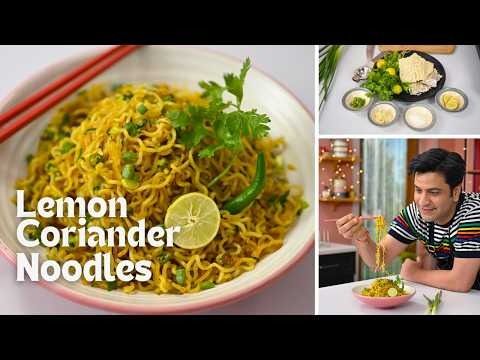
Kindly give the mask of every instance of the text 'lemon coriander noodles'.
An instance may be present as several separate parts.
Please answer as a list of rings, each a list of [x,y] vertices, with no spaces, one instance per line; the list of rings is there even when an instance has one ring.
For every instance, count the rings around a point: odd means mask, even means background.
[[[23,203],[24,199],[24,190],[17,190],[17,217],[26,219],[22,220],[17,228],[17,239],[24,246],[30,248],[42,245],[48,248],[64,247],[69,248],[73,246],[79,248],[112,247],[125,248],[127,245],[132,248],[149,246],[156,247],[173,247],[173,233],[180,233],[180,225],[165,229],[160,226],[155,226],[145,231],[145,219],[140,220],[137,226],[132,226],[126,231],[122,226],[105,228],[97,226],[84,227],[87,222],[86,217],[101,218],[108,214],[108,218],[127,218],[127,201],[123,198],[106,200],[96,197],[92,198],[87,204],[83,198],[72,199],[68,197],[55,200],[49,197],[41,198],[38,203],[38,215],[45,219],[56,217],[78,218],[79,228],[70,226],[59,229],[53,226],[48,226],[40,229],[40,222],[36,219],[37,211],[25,211]],[[122,281],[148,281],[152,277],[150,260],[143,260],[136,262],[129,260],[123,260],[114,267],[110,252],[103,254],[99,253],[95,254],[93,259],[86,262],[82,265],[79,261],[72,259],[65,261],[62,267],[56,262],[52,260],[44,261],[40,266],[38,253],[33,252],[30,257],[23,253],[17,253],[17,281],[24,281],[27,274],[31,281],[38,281],[42,279],[48,281],[56,281],[61,276],[68,281],[78,281],[82,275],[87,281],[115,281],[117,277]],[[26,236],[29,230],[39,233],[38,238],[32,239]],[[166,234],[166,241],[162,240]],[[117,215],[117,204],[119,207]]]

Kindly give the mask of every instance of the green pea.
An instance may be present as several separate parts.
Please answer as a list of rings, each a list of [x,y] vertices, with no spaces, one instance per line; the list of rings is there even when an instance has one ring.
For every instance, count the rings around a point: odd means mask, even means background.
[[[122,159],[125,163],[130,164],[131,164],[135,163],[138,159],[138,154],[134,152],[130,151],[129,151],[122,153]]]
[[[185,269],[181,268],[177,268],[175,274],[175,279],[178,284],[183,286],[185,283]]]
[[[130,164],[128,164],[124,166],[122,170],[122,178],[130,180],[134,180],[136,179],[136,175],[134,165]]]
[[[141,114],[143,115],[144,114],[148,111],[148,108],[142,103],[137,107],[137,111]]]
[[[138,135],[139,131],[139,127],[134,123],[133,122],[129,122],[125,124],[125,127],[129,135],[133,137]]]
[[[200,284],[200,289],[203,290],[211,289],[211,288],[215,287],[215,283],[214,283],[210,281],[205,281]]]

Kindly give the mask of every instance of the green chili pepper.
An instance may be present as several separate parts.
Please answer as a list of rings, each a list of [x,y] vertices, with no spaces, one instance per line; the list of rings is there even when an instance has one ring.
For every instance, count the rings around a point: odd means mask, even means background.
[[[228,211],[232,214],[236,214],[240,212],[245,208],[252,202],[253,202],[263,189],[265,185],[266,177],[266,169],[265,160],[263,152],[258,154],[257,159],[256,171],[255,176],[251,184],[241,193],[236,197],[225,204],[224,209]]]

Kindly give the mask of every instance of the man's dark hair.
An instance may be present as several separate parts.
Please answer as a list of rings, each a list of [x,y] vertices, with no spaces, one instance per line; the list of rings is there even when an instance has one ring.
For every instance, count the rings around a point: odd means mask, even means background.
[[[451,191],[455,187],[462,183],[466,170],[465,160],[456,152],[450,152],[444,149],[438,148],[433,148],[414,157],[410,163],[409,168],[409,174],[434,172],[441,173],[444,177],[446,182],[450,187]]]

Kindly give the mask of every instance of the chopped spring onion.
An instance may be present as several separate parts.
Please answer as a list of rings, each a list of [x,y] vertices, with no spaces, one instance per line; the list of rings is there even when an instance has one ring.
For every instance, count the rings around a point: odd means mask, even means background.
[[[112,280],[114,281],[108,281],[106,282],[107,286],[107,290],[110,291],[117,289],[117,285],[116,280]]]
[[[96,153],[89,156],[89,162],[92,166],[96,166],[99,163],[104,161],[103,155]]]
[[[165,252],[165,253],[160,254],[158,258],[161,264],[165,264],[166,263],[170,260],[172,255],[169,253]]]

